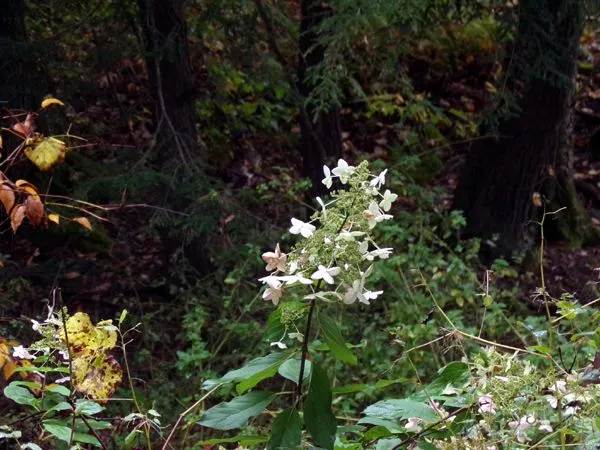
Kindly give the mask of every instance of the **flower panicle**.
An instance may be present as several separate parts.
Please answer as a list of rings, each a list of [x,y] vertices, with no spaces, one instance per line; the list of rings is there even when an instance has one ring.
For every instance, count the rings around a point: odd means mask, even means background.
[[[303,297],[307,299],[317,299],[325,301],[337,301],[348,305],[358,302],[369,305],[371,301],[377,299],[384,291],[369,291],[365,286],[366,280],[372,272],[373,262],[377,259],[388,259],[394,249],[378,247],[371,232],[379,223],[394,218],[389,212],[398,196],[387,189],[381,194],[380,189],[385,185],[387,169],[376,175],[371,173],[366,162],[354,167],[341,158],[335,168],[323,167],[323,183],[331,192],[328,203],[319,197],[315,198],[319,207],[308,222],[292,217],[289,232],[300,239],[291,252],[283,253],[278,242],[274,250],[262,254],[268,275],[259,279],[266,287],[262,295],[263,299],[277,306],[285,294],[285,288],[296,286],[307,286],[311,292]],[[335,181],[341,184],[342,189],[331,190]]]

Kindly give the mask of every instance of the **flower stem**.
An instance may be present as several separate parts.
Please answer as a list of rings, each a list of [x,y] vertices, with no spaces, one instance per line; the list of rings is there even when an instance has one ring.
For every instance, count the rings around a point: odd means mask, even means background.
[[[315,310],[316,301],[314,298],[310,300],[309,309],[303,340],[300,368],[299,373],[299,377],[297,385],[296,398],[295,404],[299,409],[301,406],[301,402],[303,381],[305,368],[305,363],[308,352],[309,334],[310,334],[313,311]]]

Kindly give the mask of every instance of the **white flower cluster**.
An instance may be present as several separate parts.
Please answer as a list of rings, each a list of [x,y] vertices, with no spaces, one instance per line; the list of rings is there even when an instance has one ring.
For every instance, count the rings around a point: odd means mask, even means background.
[[[336,178],[346,189],[331,192],[331,202],[326,203],[318,196],[316,200],[320,207],[308,223],[292,217],[290,233],[303,237],[292,251],[286,254],[276,245],[274,251],[263,253],[262,258],[267,265],[266,270],[273,273],[259,279],[266,287],[262,297],[277,306],[285,292],[283,286],[304,285],[312,290],[304,299],[319,299],[325,301],[338,300],[348,305],[358,301],[367,305],[384,291],[370,291],[365,288],[366,279],[372,272],[372,263],[376,258],[385,259],[391,255],[393,249],[379,247],[373,239],[372,230],[379,223],[394,217],[388,213],[398,196],[389,190],[380,194],[380,189],[385,183],[386,169],[378,175],[371,174],[365,161],[355,168],[340,158],[337,167],[331,169],[325,165],[323,169],[325,177],[322,182],[330,190]]]

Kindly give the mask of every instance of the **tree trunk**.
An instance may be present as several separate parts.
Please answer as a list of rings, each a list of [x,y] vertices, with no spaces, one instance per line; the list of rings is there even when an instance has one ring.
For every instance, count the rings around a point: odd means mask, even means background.
[[[583,24],[583,6],[580,0],[524,0],[521,4],[522,14],[519,25],[517,59],[524,88],[520,103],[521,115],[500,125],[498,140],[485,142],[474,149],[468,160],[455,195],[454,209],[462,210],[467,220],[466,236],[482,237],[489,245],[489,256],[507,256],[525,251],[530,247],[536,226],[532,220],[539,220],[545,212],[553,212],[565,206],[564,211],[546,218],[548,223],[559,225],[553,228],[564,238],[568,238],[573,244],[580,245],[594,239],[597,235],[575,192],[571,174],[571,140],[575,83],[578,47]],[[539,192],[541,203],[533,200]],[[548,64],[548,55],[552,55],[552,63]],[[532,30],[544,30],[532,35]]]
[[[26,42],[25,14],[23,0],[4,0],[0,2],[1,7],[0,22],[0,59],[2,66],[0,82],[0,105],[7,108],[22,109],[28,111],[36,110],[39,106],[41,99],[45,92],[41,92],[43,88],[39,74],[40,70],[34,50],[31,45]]]
[[[337,109],[316,113],[315,106],[305,101],[311,97],[313,87],[308,79],[311,68],[318,66],[324,60],[326,48],[319,42],[320,33],[318,29],[323,20],[330,16],[332,12],[330,7],[321,0],[302,0],[301,8],[302,18],[300,29],[298,79],[298,89],[301,96],[301,134],[299,148],[303,161],[303,175],[312,180],[312,195],[323,195],[326,191],[321,182],[323,175],[322,168],[327,157],[338,159],[341,155],[341,138],[339,113]]]
[[[193,78],[193,69],[190,61],[187,40],[187,29],[183,12],[183,0],[138,0],[139,4],[146,49],[146,63],[151,94],[154,102],[157,140],[156,145],[158,152],[157,158],[163,163],[170,160],[172,154],[178,154],[181,163],[189,167],[199,158],[195,118],[195,92]]]

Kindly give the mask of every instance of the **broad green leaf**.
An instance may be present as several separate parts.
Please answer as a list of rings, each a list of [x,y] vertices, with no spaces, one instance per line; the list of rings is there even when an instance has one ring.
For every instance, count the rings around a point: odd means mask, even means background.
[[[394,448],[399,444],[403,441],[402,440],[397,438],[393,438],[395,439],[380,439],[377,443],[375,449],[376,450],[390,450]]]
[[[271,435],[266,448],[268,450],[295,450],[300,447],[302,435],[302,425],[300,417],[296,409],[294,408],[290,408],[282,411],[277,417],[273,423],[271,430]]]
[[[76,408],[75,413],[81,415],[81,414],[90,416],[98,413],[104,410],[102,406],[95,402],[91,401],[78,399],[76,404]]]
[[[350,384],[345,386],[333,387],[332,392],[339,395],[359,392],[363,392],[369,389],[370,387],[369,385],[363,384]]]
[[[69,367],[46,367],[26,366],[15,368],[15,372],[32,372],[49,373],[53,372],[60,373],[69,373]]]
[[[431,383],[418,393],[411,395],[411,400],[425,401],[440,395],[450,386],[459,389],[463,388],[469,383],[470,377],[469,367],[466,363],[456,361],[450,363],[441,369],[440,369],[438,377]]]
[[[417,417],[422,419],[434,421],[440,418],[438,416],[428,404],[418,401],[406,399],[397,400],[397,399],[386,400],[380,401],[366,408],[363,412],[366,416],[374,417],[386,420],[398,420],[407,419],[411,417]]]
[[[315,446],[328,450],[333,450],[334,446],[337,426],[335,417],[331,409],[332,395],[329,379],[325,371],[313,362],[313,366],[309,390],[304,401],[304,420],[306,427],[313,439]]]
[[[278,372],[281,376],[297,384],[300,372],[301,359],[290,359],[286,361],[279,367]],[[303,380],[306,380],[309,376],[311,372],[312,364],[310,360],[305,360],[305,364],[303,376]]]
[[[32,393],[27,389],[13,382],[4,388],[4,395],[8,398],[19,404],[33,406],[37,408],[35,405],[38,403],[38,399],[34,397]]]
[[[70,391],[67,387],[59,385],[50,385],[45,388],[47,391],[56,393],[63,396],[67,397],[69,396],[71,392]]]
[[[393,434],[389,429],[383,426],[374,426],[367,431],[362,438],[362,442],[371,442],[381,438],[389,437]]]
[[[324,339],[330,349],[333,356],[342,361],[353,365],[357,365],[357,358],[346,345],[338,326],[333,319],[332,319],[321,311],[318,316],[318,320],[323,333]]]
[[[198,423],[200,425],[220,430],[229,430],[245,426],[250,418],[261,414],[264,410],[274,399],[276,395],[266,392],[251,392],[235,398],[229,402],[219,404],[205,412],[202,418]]]
[[[61,440],[65,442],[71,442],[72,429],[66,425],[62,425],[54,423],[43,422],[43,428],[51,434]]]
[[[59,411],[72,410],[72,406],[67,402],[63,401],[58,403],[47,410],[46,413],[54,411]]]
[[[401,433],[406,431],[400,426],[396,420],[387,420],[370,416],[366,417],[362,418],[358,421],[358,424],[366,424],[375,425],[377,429],[377,427],[382,427],[386,429],[389,433],[396,434]]]
[[[242,367],[227,373],[221,378],[212,380],[208,380],[203,383],[203,389],[209,390],[218,384],[223,383],[243,381],[248,381],[237,388],[240,394],[253,387],[264,379],[271,377],[277,372],[277,368],[290,356],[289,352],[277,352],[252,360]]]
[[[222,444],[229,443],[238,444],[241,446],[253,446],[267,442],[268,438],[267,436],[251,435],[238,435],[233,437],[225,438],[218,438],[202,441],[195,443],[194,448],[198,447],[211,446],[218,444]]]

